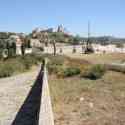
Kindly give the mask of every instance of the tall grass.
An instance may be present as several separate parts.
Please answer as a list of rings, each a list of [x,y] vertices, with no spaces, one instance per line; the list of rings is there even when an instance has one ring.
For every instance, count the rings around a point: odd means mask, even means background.
[[[20,73],[25,71],[30,70],[33,65],[36,65],[42,62],[43,58],[42,56],[38,56],[31,54],[33,55],[26,55],[22,57],[23,56],[19,56],[12,58],[10,58],[6,60],[1,60],[0,63],[0,78],[5,77],[11,76],[12,75],[16,73]]]
[[[106,68],[102,65],[98,64],[90,66],[87,68],[86,69],[83,73],[82,76],[86,78],[93,79],[93,80],[96,79],[94,80],[101,78],[104,74],[106,72]]]

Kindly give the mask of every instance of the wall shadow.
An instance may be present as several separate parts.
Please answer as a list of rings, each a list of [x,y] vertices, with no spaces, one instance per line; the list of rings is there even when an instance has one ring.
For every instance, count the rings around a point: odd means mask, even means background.
[[[43,72],[43,67],[42,67],[37,77],[35,82],[28,95],[20,109],[17,114],[14,120],[11,125],[38,125],[39,121],[39,116],[41,99],[42,89],[43,74],[42,70]]]

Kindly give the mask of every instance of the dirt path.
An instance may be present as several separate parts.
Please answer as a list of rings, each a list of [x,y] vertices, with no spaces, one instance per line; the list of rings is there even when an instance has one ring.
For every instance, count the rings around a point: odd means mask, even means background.
[[[11,125],[11,124],[20,108],[20,107],[23,103],[33,84],[38,74],[40,68],[39,67],[34,70],[29,72],[17,75],[12,77],[1,79],[0,80],[0,125]]]

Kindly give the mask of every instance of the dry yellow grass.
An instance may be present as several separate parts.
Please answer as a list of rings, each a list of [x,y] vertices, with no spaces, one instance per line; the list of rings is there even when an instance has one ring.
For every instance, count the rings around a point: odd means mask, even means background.
[[[77,54],[73,54],[67,55],[70,57],[79,59],[83,59],[95,64],[96,63],[102,63],[100,64],[105,63],[111,63],[116,62],[125,61],[125,54],[121,53],[112,53],[108,54],[110,53],[106,54],[79,54],[75,53]]]
[[[52,101],[55,118],[55,125],[124,125],[125,121],[125,78],[124,74],[121,73],[108,71],[101,79],[97,80],[90,80],[78,77],[74,77],[63,79],[59,79],[54,76],[49,76],[49,81],[52,98]]]

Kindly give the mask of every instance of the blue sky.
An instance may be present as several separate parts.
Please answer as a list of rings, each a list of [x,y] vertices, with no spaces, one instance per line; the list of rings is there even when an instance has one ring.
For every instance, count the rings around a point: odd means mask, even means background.
[[[91,23],[91,33],[93,36],[106,35],[116,36],[121,37],[125,37],[125,0],[1,0],[0,3],[0,31],[4,31],[25,32],[31,32],[32,29],[36,27],[55,27],[59,24],[63,24],[69,31],[76,34],[80,34],[82,36],[86,36],[87,34],[87,23],[89,19]]]

